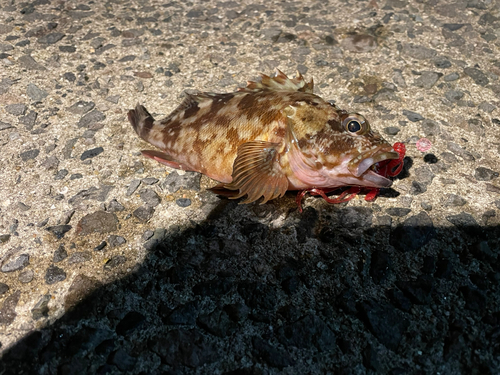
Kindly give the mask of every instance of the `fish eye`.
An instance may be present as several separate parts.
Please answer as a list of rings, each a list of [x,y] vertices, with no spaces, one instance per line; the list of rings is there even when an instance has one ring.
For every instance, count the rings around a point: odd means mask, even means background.
[[[342,123],[345,129],[345,130],[354,135],[361,135],[365,133],[369,130],[369,126],[368,123],[362,116],[355,114],[356,115],[351,115],[345,118]]]
[[[361,125],[358,121],[354,120],[352,120],[347,124],[347,128],[349,132],[355,133],[361,130]]]

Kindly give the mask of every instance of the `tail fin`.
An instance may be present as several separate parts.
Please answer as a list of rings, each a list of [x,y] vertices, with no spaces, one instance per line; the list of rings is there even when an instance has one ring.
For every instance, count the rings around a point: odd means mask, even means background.
[[[148,135],[152,128],[155,121],[151,114],[147,111],[145,107],[139,104],[137,104],[134,110],[130,110],[128,113],[128,119],[131,124],[136,132],[142,139],[146,140],[148,139]]]

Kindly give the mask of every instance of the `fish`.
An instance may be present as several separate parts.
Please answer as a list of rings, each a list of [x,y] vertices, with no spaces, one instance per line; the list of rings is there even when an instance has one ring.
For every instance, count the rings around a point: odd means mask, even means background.
[[[250,203],[261,199],[261,203],[281,197],[289,190],[297,190],[302,197],[307,191],[319,195],[341,187],[369,188],[373,190],[390,187],[392,183],[388,173],[380,173],[381,166],[390,162],[401,164],[402,156],[372,127],[367,119],[360,114],[341,109],[332,101],[327,101],[315,94],[313,79],[307,82],[299,71],[292,79],[277,69],[274,75],[260,74],[260,81],[248,81],[246,86],[231,93],[200,92],[195,94],[187,94],[181,104],[169,115],[158,121],[140,104],[128,112],[128,120],[139,137],[157,148],[157,150],[142,150],[143,155],[173,168],[201,173],[220,183],[212,191],[232,199],[245,198],[241,203]]]

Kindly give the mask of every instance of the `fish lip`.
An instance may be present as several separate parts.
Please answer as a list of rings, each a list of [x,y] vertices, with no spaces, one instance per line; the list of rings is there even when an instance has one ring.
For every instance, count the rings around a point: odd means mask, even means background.
[[[370,150],[366,152],[359,155],[351,160],[348,167],[349,171],[356,177],[360,177],[368,171],[369,171],[372,166],[377,163],[386,160],[395,159],[399,159],[399,154],[394,151],[392,147],[385,147],[374,150]]]
[[[364,173],[362,177],[364,181],[368,181],[370,182],[370,186],[378,188],[388,188],[392,186],[393,182],[393,181],[384,176],[380,175],[375,172],[371,170],[369,170]]]

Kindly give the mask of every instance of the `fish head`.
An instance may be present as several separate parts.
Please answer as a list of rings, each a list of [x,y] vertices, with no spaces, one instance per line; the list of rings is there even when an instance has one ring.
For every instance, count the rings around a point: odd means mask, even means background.
[[[386,188],[392,186],[392,181],[377,172],[380,163],[386,160],[398,159],[399,155],[387,141],[377,132],[371,128],[367,118],[357,113],[350,113],[339,109],[332,104],[332,110],[324,120],[323,126],[317,124],[309,128],[317,129],[315,131],[307,133],[305,123],[298,127],[300,135],[295,133],[296,151],[290,155],[289,160],[296,177],[306,186],[322,188],[349,186],[358,186],[380,188]],[[296,183],[292,185],[301,185]]]

